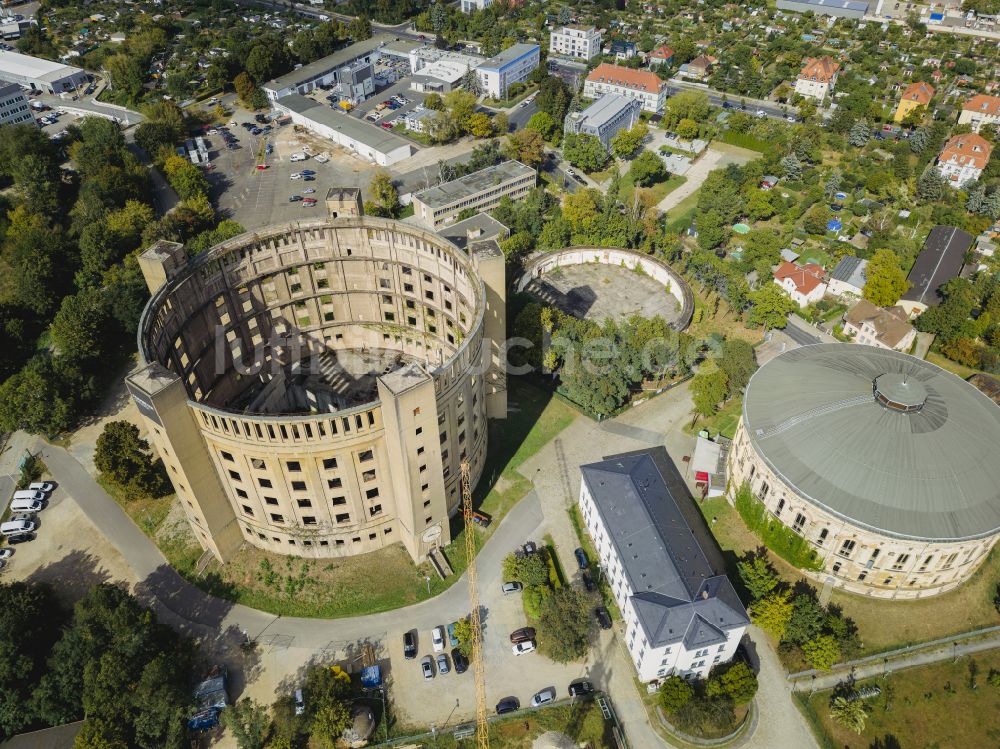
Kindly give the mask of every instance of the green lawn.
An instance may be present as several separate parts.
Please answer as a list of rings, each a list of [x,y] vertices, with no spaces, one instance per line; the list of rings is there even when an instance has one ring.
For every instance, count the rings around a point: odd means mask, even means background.
[[[966,366],[947,358],[938,352],[932,350],[928,352],[927,356],[925,357],[926,361],[930,362],[965,379],[967,379],[973,375],[981,371]]]
[[[858,735],[834,723],[829,716],[830,691],[795,695],[823,749],[862,749],[899,747],[903,749],[950,749],[1000,746],[1000,689],[990,685],[986,680],[991,670],[1000,670],[1000,651],[994,650],[972,656],[896,672],[884,678],[861,680],[855,687],[879,686],[882,695],[865,701],[870,709],[864,732]]]
[[[700,187],[682,200],[667,212],[666,216],[668,223],[676,221],[686,216],[689,212],[693,213],[697,206]]]
[[[685,431],[691,434],[696,434],[703,429],[708,431],[713,437],[719,433],[730,439],[734,438],[739,419],[741,415],[742,398],[735,398],[714,415],[707,418],[700,418],[693,425],[689,423],[685,427]]]
[[[184,577],[215,595],[279,615],[330,618],[354,616],[400,608],[438,594],[454,584],[467,566],[463,520],[461,512],[451,521],[452,542],[443,550],[455,574],[441,581],[428,564],[415,565],[400,544],[359,556],[331,559],[305,559],[270,554],[249,546],[241,550],[225,566],[212,561],[203,576],[196,575],[196,563],[202,553],[186,525],[168,538],[156,538],[165,555]],[[492,535],[504,515],[531,490],[531,482],[517,471],[518,467],[569,425],[578,415],[571,407],[522,379],[512,377],[508,382],[510,411],[507,420],[490,420],[488,459],[473,499],[478,509],[494,518],[489,528],[476,528],[477,549]],[[129,511],[135,521],[152,536],[139,515]]]
[[[649,187],[654,197],[654,202],[658,203],[671,192],[678,187],[686,182],[686,177],[671,174],[668,178]],[[626,205],[630,206],[635,188],[630,172],[627,172],[622,178],[621,184],[620,201]]]

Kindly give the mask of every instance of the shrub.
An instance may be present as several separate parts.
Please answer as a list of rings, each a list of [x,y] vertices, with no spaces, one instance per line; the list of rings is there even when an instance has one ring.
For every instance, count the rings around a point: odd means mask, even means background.
[[[590,601],[580,589],[572,587],[563,587],[548,595],[542,604],[538,622],[540,632],[539,647],[541,652],[556,662],[568,662],[582,658],[587,654],[590,623]]]
[[[801,569],[814,570],[822,570],[822,564],[815,551],[806,540],[777,520],[771,517],[763,503],[754,497],[748,483],[744,483],[737,491],[734,502],[737,510],[747,527],[759,537],[767,547],[787,562]]]
[[[674,675],[667,678],[662,684],[659,691],[659,700],[661,705],[667,712],[672,713],[680,709],[690,702],[694,696],[694,689],[688,682],[678,676]]]
[[[545,585],[527,587],[523,590],[522,597],[522,602],[524,610],[527,616],[535,619],[539,618],[544,602],[551,594],[550,589]]]

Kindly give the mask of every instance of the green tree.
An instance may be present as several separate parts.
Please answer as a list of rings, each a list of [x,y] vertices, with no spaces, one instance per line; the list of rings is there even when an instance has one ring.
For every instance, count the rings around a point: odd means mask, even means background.
[[[796,181],[802,178],[802,166],[800,161],[794,154],[790,154],[782,159],[780,163],[782,174],[787,181]]]
[[[542,162],[544,155],[544,142],[541,135],[537,131],[529,129],[520,129],[507,136],[504,148],[505,154],[510,158],[521,162],[531,167],[536,167]]]
[[[803,655],[811,667],[818,670],[829,671],[840,658],[840,648],[835,638],[827,634],[819,634],[802,645]]]
[[[266,706],[257,703],[249,697],[244,697],[222,711],[221,716],[221,722],[230,732],[233,736],[239,749],[263,749],[269,735],[270,720]]]
[[[698,213],[695,224],[698,234],[698,245],[704,250],[712,250],[724,243],[729,235],[729,230],[722,215],[717,210],[713,209],[708,211]]]
[[[551,116],[554,122],[563,123],[573,98],[572,92],[563,80],[557,76],[547,76],[542,81],[535,99],[535,103],[539,110]]]
[[[458,650],[467,658],[471,658],[472,654],[473,638],[473,633],[471,617],[464,617],[459,619],[455,622],[454,633],[455,638],[459,641]]]
[[[756,675],[746,662],[738,661],[730,664],[717,674],[715,668],[706,684],[706,696],[710,698],[728,697],[736,704],[741,705],[750,702],[756,694],[758,687],[758,681]]]
[[[677,124],[675,128],[678,136],[683,139],[690,140],[697,138],[700,133],[700,129],[698,123],[694,120],[687,118],[682,118]]]
[[[369,192],[372,202],[377,208],[377,215],[394,218],[398,215],[400,206],[398,190],[393,183],[390,174],[383,170],[379,170],[373,175],[369,184]]]
[[[729,393],[729,397],[735,397],[748,383],[750,378],[757,369],[754,350],[751,344],[744,340],[736,338],[731,338],[724,341],[721,354],[717,361],[720,368],[727,374]]]
[[[858,120],[851,128],[848,135],[848,140],[849,144],[855,147],[860,148],[864,147],[868,142],[871,136],[871,127],[867,121],[863,120]]]
[[[787,315],[798,310],[797,304],[788,297],[777,284],[766,281],[762,287],[751,295],[751,307],[747,319],[748,324],[754,327],[760,325],[766,329],[784,328],[787,323]]]
[[[666,179],[668,175],[663,159],[652,151],[644,151],[633,160],[630,171],[634,184],[638,186],[648,186]]]
[[[303,692],[307,717],[313,718],[321,707],[341,702],[347,699],[350,692],[350,676],[337,666],[324,666],[316,665],[308,669],[303,687]]]
[[[859,699],[850,700],[843,696],[836,696],[831,701],[829,711],[831,719],[845,728],[854,732],[859,735],[864,731],[868,715],[868,708],[865,702]]]
[[[131,496],[162,496],[168,489],[166,479],[161,469],[149,454],[149,443],[141,438],[137,427],[129,422],[118,420],[107,423],[97,440],[94,458],[94,463],[98,470],[117,486],[128,491]]]
[[[36,434],[55,435],[69,428],[78,417],[79,399],[73,392],[74,384],[49,356],[36,355],[23,368],[0,384],[0,429],[11,432],[20,429]]]
[[[127,54],[114,54],[105,59],[104,66],[108,74],[111,92],[117,100],[132,103],[136,101],[143,88],[143,72],[138,62]]]
[[[104,358],[113,344],[113,319],[106,295],[101,288],[89,287],[81,290],[76,294],[65,297],[51,325],[50,331],[52,340],[60,356],[79,362]]]
[[[565,663],[583,658],[587,653],[589,641],[588,635],[590,624],[590,602],[582,590],[574,586],[557,588],[542,604],[539,619],[539,648],[542,653],[556,662]]]
[[[776,213],[770,191],[756,189],[751,191],[747,200],[746,208],[747,216],[753,221],[765,220],[771,218]]]
[[[781,579],[777,572],[768,560],[766,554],[757,553],[753,554],[748,554],[738,562],[737,566],[740,578],[753,600],[758,600],[766,596],[777,587]]]
[[[619,158],[629,158],[639,150],[648,134],[648,127],[641,121],[635,124],[632,128],[620,131],[611,139],[610,144],[611,151],[613,155]]]
[[[469,133],[478,138],[486,138],[491,137],[494,133],[494,125],[492,119],[484,113],[480,112],[475,112],[469,118],[467,125]]]
[[[88,718],[84,722],[73,743],[73,749],[128,749],[128,744],[122,736],[122,728],[113,722],[94,718]]]
[[[337,749],[338,741],[343,733],[351,724],[351,713],[349,705],[343,702],[335,702],[330,704],[323,705],[316,713],[311,725],[311,734],[323,749]]]
[[[459,126],[463,131],[467,130],[469,121],[475,110],[476,102],[476,96],[473,94],[461,89],[455,89],[445,94],[442,99],[445,109],[450,112],[452,116]]]
[[[355,17],[348,25],[348,34],[354,42],[363,41],[372,37],[372,25],[368,17]]]
[[[695,411],[699,416],[707,417],[714,414],[719,404],[726,399],[728,388],[728,377],[725,371],[716,367],[705,371],[701,371],[692,378],[690,388]],[[704,364],[702,369],[707,369]]]
[[[706,119],[710,110],[710,103],[706,93],[699,91],[683,91],[667,99],[664,120],[670,126],[677,125],[683,118],[699,122]]]
[[[694,688],[685,680],[679,676],[673,674],[662,681],[658,694],[658,699],[663,709],[669,713],[673,713],[687,705],[695,696]]]
[[[783,638],[786,627],[792,616],[792,608],[789,591],[779,591],[775,590],[752,604],[750,611],[752,622],[779,640]]]
[[[589,134],[577,134],[569,133],[564,138],[562,150],[565,158],[574,166],[580,168],[589,173],[599,171],[607,165],[609,158],[608,154],[603,145],[597,137]]]
[[[811,593],[800,593],[792,598],[792,615],[786,627],[783,639],[801,646],[818,635],[826,622],[827,614],[823,607]]]
[[[882,307],[889,307],[895,304],[907,290],[910,284],[900,266],[898,257],[892,250],[883,248],[875,251],[865,269],[865,283],[863,289],[863,297],[877,306]]]
[[[200,195],[207,196],[209,191],[209,183],[201,170],[189,161],[177,155],[172,155],[165,160],[163,166],[164,174],[171,186],[175,189],[183,201]]]
[[[539,619],[546,601],[550,597],[552,592],[550,588],[547,586],[536,586],[525,588],[522,593],[522,604],[526,615],[534,619]]]
[[[553,142],[558,139],[560,132],[559,126],[547,112],[537,111],[529,120],[524,127],[537,131],[546,141]]]
[[[548,565],[542,550],[536,553],[519,555],[514,553],[508,554],[503,560],[502,565],[504,580],[521,582],[525,586],[547,585],[549,581]]]
[[[935,166],[929,165],[924,171],[918,179],[916,189],[917,196],[923,201],[928,202],[940,199],[944,192],[945,186],[945,181],[940,172]]]

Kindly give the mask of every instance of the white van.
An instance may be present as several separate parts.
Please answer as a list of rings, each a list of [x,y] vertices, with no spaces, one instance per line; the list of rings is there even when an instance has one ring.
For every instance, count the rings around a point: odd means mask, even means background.
[[[291,162],[296,162],[303,161],[307,160],[308,156],[304,153],[299,152],[291,154],[290,159]]]
[[[32,501],[38,501],[40,502],[46,498],[46,496],[44,492],[36,490],[26,489],[28,490],[21,490],[14,492],[13,497],[14,501],[20,499]]]
[[[35,482],[28,485],[28,490],[33,491],[39,491],[47,494],[52,492],[55,487],[55,483],[46,481],[44,482]]]
[[[42,509],[43,505],[42,501],[37,499],[21,498],[16,498],[11,501],[10,508],[12,512],[27,512],[32,513],[40,511]]]
[[[17,520],[5,522],[0,525],[0,534],[6,536],[24,533],[29,533],[35,530],[37,526],[35,522],[26,520]]]

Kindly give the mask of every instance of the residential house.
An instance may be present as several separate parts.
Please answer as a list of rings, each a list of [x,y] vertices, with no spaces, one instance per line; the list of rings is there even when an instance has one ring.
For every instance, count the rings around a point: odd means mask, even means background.
[[[795,92],[804,97],[814,99],[820,102],[833,93],[840,68],[840,63],[827,56],[817,58],[807,58],[804,62],[794,88]]]
[[[661,65],[671,65],[673,61],[673,50],[666,46],[662,46],[650,52],[649,59],[649,63],[650,67],[657,67]]]
[[[934,227],[930,232],[908,275],[910,287],[900,298],[899,304],[910,317],[915,317],[931,306],[937,306],[941,301],[939,290],[943,285],[960,274],[965,261],[966,254],[973,244],[974,239],[972,235],[955,227],[938,225]]]
[[[960,187],[969,181],[977,181],[988,163],[993,146],[981,136],[975,133],[967,133],[952,137],[946,142],[937,159],[938,169],[952,187]]]
[[[706,55],[699,55],[686,64],[685,71],[686,77],[701,80],[706,79],[711,73],[717,60],[714,56]]]
[[[916,336],[916,330],[910,323],[906,312],[900,305],[889,308],[881,308],[867,300],[862,299],[850,309],[844,319],[843,333],[854,339],[855,343],[904,352],[908,352],[912,346]]]
[[[712,668],[732,660],[750,623],[746,612],[720,563],[711,564],[678,503],[691,502],[682,478],[669,465],[658,466],[653,451],[613,457],[580,468],[582,477],[579,504],[584,523],[594,543],[603,572],[621,612],[624,629],[622,639],[641,682],[651,682],[671,674],[685,678],[706,677]]]
[[[969,124],[973,132],[978,133],[982,125],[995,125],[1000,123],[1000,97],[977,94],[966,101],[959,116],[958,124]]]
[[[865,274],[868,261],[854,256],[844,256],[831,273],[828,285],[828,293],[833,296],[840,297],[861,297],[866,278]]]
[[[622,40],[612,40],[608,50],[609,54],[619,61],[630,59],[638,54],[638,49],[636,43],[632,41]]]
[[[617,94],[638,100],[643,110],[652,113],[663,113],[668,85],[653,72],[636,70],[603,62],[586,77],[583,94],[586,98],[595,99],[604,94],[610,93]]]
[[[773,273],[774,282],[778,284],[801,309],[812,303],[820,301],[826,293],[827,285],[823,279],[823,268],[815,263],[810,263],[801,266],[793,262],[785,261]]]
[[[935,90],[930,84],[923,82],[915,82],[907,86],[902,95],[893,118],[895,122],[901,123],[913,112],[921,108],[926,108],[934,96]]]

